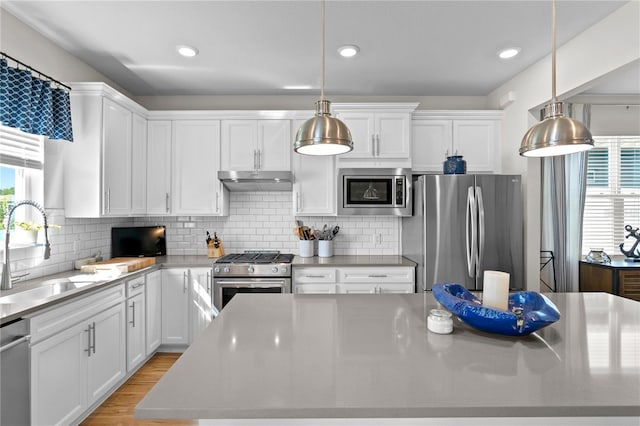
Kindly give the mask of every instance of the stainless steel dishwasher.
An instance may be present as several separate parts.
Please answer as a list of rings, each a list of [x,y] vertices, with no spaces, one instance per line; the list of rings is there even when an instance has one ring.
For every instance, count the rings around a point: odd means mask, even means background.
[[[29,322],[25,320],[19,320],[3,325],[0,329],[0,407],[0,425],[30,425],[30,393],[29,354]]]

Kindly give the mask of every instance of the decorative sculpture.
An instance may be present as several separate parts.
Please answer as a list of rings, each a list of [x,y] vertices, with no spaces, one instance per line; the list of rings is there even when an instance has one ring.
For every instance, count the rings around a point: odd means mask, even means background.
[[[635,243],[633,244],[630,250],[624,250],[624,242],[619,245],[621,252],[629,259],[640,259],[640,250],[638,247],[640,243],[640,231],[639,233],[640,228],[633,229],[631,225],[626,225],[624,230],[630,233],[625,236],[625,239],[631,237],[636,239]]]

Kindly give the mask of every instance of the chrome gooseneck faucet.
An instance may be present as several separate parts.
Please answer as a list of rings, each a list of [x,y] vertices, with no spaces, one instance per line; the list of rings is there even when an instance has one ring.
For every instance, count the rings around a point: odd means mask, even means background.
[[[2,278],[0,284],[0,289],[7,290],[12,288],[10,265],[9,247],[10,239],[10,233],[9,226],[13,214],[16,208],[22,205],[29,205],[37,209],[42,214],[44,221],[45,244],[44,259],[48,259],[50,256],[50,245],[48,237],[48,225],[46,213],[43,207],[39,204],[31,200],[25,200],[17,203],[10,209],[7,218],[5,234],[5,243],[4,260],[2,274]]]

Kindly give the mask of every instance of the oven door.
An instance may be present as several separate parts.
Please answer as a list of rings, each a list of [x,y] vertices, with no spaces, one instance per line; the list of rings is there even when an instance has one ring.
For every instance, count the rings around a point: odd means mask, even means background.
[[[291,278],[221,278],[214,278],[214,305],[219,311],[230,301],[235,294],[242,293],[291,293]]]

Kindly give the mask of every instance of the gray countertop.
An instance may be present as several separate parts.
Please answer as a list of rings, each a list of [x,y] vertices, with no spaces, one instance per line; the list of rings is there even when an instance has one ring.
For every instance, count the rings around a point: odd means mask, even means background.
[[[33,313],[39,310],[46,309],[68,301],[75,297],[103,289],[141,273],[145,273],[160,268],[212,267],[216,259],[201,255],[156,257],[156,265],[132,273],[113,276],[90,274],[83,274],[79,271],[69,271],[14,283],[14,288],[10,290],[0,290],[0,325]],[[416,266],[414,263],[400,256],[337,256],[329,258],[302,258],[295,256],[293,265],[306,265],[353,266],[357,265],[398,266]],[[45,285],[52,280],[63,280],[66,279],[92,281],[73,290],[51,295],[45,298],[35,298],[13,303],[2,302],[1,298]]]
[[[369,418],[522,417],[640,416],[640,303],[604,293],[549,294],[563,316],[560,320],[530,336],[509,337],[478,332],[456,321],[452,335],[438,335],[427,331],[425,316],[437,304],[430,293],[405,295],[290,295],[238,294],[136,407],[135,415],[143,418],[239,419]]]

